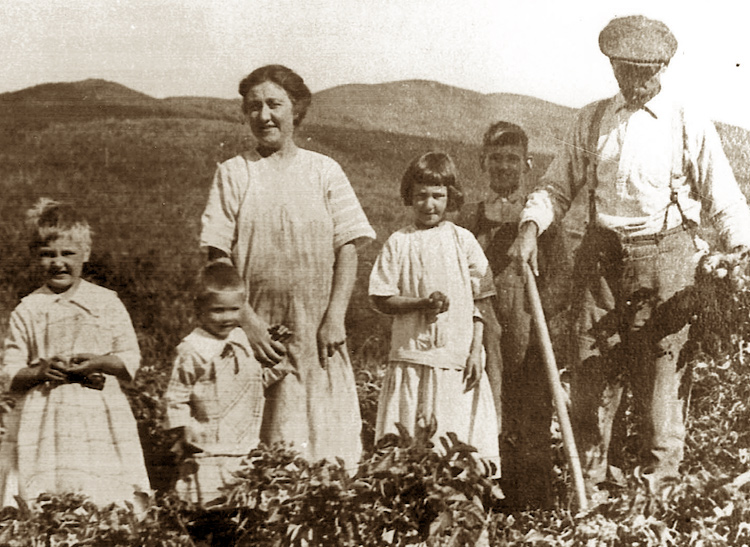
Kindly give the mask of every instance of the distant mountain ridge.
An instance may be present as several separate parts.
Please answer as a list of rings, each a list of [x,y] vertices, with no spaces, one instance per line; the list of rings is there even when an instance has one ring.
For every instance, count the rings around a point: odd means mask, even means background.
[[[101,79],[88,79],[83,81],[58,83],[45,83],[17,91],[0,94],[0,100],[20,102],[29,101],[38,102],[61,102],[72,101],[140,103],[158,100],[146,94],[136,91],[121,84]]]
[[[309,123],[391,132],[478,144],[490,122],[506,120],[522,125],[530,135],[532,152],[552,153],[568,125],[574,118],[576,109],[570,108],[527,96],[506,93],[484,94],[431,81],[410,80],[378,84],[347,84],[316,93],[308,117]]]
[[[528,96],[505,93],[484,94],[428,80],[408,80],[378,84],[346,84],[315,93],[305,124],[327,127],[394,133],[476,145],[480,143],[483,133],[491,122],[505,120],[520,124],[529,133],[531,153],[553,155],[578,110]],[[37,128],[53,123],[81,122],[93,119],[110,118],[119,119],[156,117],[219,120],[230,122],[242,122],[240,100],[203,97],[173,97],[158,99],[111,81],[98,78],[68,83],[47,83],[12,92],[0,94],[0,128],[16,127]],[[733,165],[739,177],[750,181],[750,132],[736,126],[717,124],[728,156],[749,161]]]

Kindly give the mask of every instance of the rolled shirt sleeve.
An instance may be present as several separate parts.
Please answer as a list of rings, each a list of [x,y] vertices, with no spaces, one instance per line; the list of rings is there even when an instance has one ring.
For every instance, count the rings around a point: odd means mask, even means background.
[[[538,225],[540,235],[555,221],[562,219],[570,208],[573,201],[586,182],[586,151],[589,127],[595,112],[597,103],[593,103],[582,109],[573,127],[568,130],[562,147],[540,180],[540,184],[527,198],[526,205],[521,214],[520,224],[531,221]]]
[[[702,216],[713,222],[727,250],[740,245],[750,247],[750,211],[745,197],[740,189],[725,153],[715,127],[712,122],[691,119],[687,112],[685,121],[688,134],[689,159],[693,177],[696,181],[695,186],[702,205]]]

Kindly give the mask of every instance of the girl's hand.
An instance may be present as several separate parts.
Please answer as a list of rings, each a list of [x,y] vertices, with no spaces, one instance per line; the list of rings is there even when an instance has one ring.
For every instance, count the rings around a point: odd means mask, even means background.
[[[434,291],[425,301],[426,313],[428,322],[431,323],[437,321],[437,315],[441,314],[448,310],[449,306],[449,299],[445,294],[439,291]]]
[[[463,379],[466,384],[465,391],[466,393],[476,388],[479,384],[482,377],[483,371],[481,356],[481,352],[474,351],[472,350],[466,363],[466,366],[464,370]]]
[[[35,366],[36,370],[36,376],[38,383],[42,383],[48,381],[59,383],[60,382],[64,383],[67,382],[67,372],[65,362],[57,357],[48,360],[42,360]]]
[[[443,293],[439,291],[435,291],[430,294],[428,298],[430,309],[433,313],[438,314],[448,311],[449,307],[449,300],[447,296]]]
[[[263,366],[273,366],[281,362],[286,354],[286,348],[282,342],[275,340],[269,331],[269,325],[262,319],[248,306],[246,306],[241,323],[253,351],[255,357]]]
[[[41,359],[32,363],[18,371],[11,381],[10,389],[15,392],[24,392],[29,390],[40,384],[47,382],[58,383],[67,383],[68,379],[64,361],[56,357],[49,360]]]
[[[317,336],[318,345],[319,361],[324,370],[328,365],[328,359],[334,355],[337,351],[342,352],[342,356],[344,356],[346,337],[345,325],[343,319],[336,318],[332,319],[327,313],[319,328]]]
[[[71,365],[67,368],[69,373],[85,376],[91,376],[92,374],[99,373],[114,376],[126,381],[130,380],[130,374],[125,366],[123,361],[117,356],[113,354],[100,355],[88,353],[74,355],[70,360]]]

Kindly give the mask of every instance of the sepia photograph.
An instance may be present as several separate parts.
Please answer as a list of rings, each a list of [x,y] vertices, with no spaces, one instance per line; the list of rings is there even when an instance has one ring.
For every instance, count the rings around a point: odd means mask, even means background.
[[[515,546],[584,547],[750,545],[750,40],[750,6],[738,0],[693,4],[672,0],[528,0],[309,0],[7,0],[0,9],[0,379],[0,546],[258,546],[262,547]]]

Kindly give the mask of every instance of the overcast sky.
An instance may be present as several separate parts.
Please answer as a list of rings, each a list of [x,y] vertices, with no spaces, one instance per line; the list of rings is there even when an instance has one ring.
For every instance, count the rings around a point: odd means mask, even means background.
[[[598,51],[598,33],[612,17],[640,13],[665,21],[675,33],[680,44],[664,83],[701,102],[712,118],[750,128],[750,3],[746,0],[689,2],[685,0],[604,1],[582,0],[128,0],[0,0],[0,93],[46,82],[104,78],[156,97],[180,95],[235,97],[238,80],[255,67],[269,63],[283,63],[299,72],[314,91],[346,83],[374,83],[414,78],[427,79],[486,93],[505,92],[524,94],[575,107],[617,91],[607,59]]]

